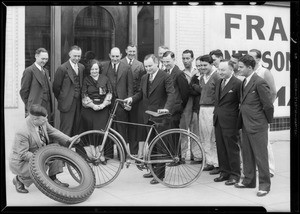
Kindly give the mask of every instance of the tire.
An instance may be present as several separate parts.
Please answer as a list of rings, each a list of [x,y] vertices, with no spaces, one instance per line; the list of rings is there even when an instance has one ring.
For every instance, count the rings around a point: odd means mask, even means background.
[[[150,144],[147,159],[151,163],[147,165],[155,179],[164,185],[172,188],[185,187],[191,184],[196,181],[199,177],[204,167],[205,163],[205,154],[202,146],[199,141],[199,138],[194,134],[183,129],[169,129],[159,134],[154,138]],[[188,155],[184,158],[184,162],[181,157],[181,153],[180,148],[184,148],[182,142],[187,139],[189,139],[189,144],[192,152],[194,156],[198,158],[196,162],[191,159],[192,155],[188,156]],[[160,161],[160,164],[155,163],[151,164],[156,161],[156,162]]]
[[[97,130],[90,130],[82,133],[70,143],[69,148],[75,151],[83,157],[91,167],[95,175],[96,184],[95,185],[96,188],[104,187],[112,182],[116,179],[124,165],[124,152],[123,148],[116,137],[112,134],[108,133],[107,139],[103,148],[98,154],[104,153],[104,157],[101,154],[102,162],[99,156],[97,156],[96,147],[102,144],[102,141],[105,134],[103,131]],[[80,178],[76,175],[73,171],[68,165],[69,172],[76,181]],[[75,144],[75,143],[80,137],[80,142]],[[104,163],[104,159],[106,160],[106,164]],[[108,142],[111,142],[109,147]]]
[[[29,164],[30,168],[31,178],[33,179],[34,183],[39,190],[47,196],[59,202],[70,204],[75,204],[80,203],[88,199],[93,192],[95,188],[95,177],[93,172],[89,165],[76,153],[65,147],[57,145],[49,145],[42,147],[36,151],[30,160]],[[63,161],[60,163],[65,163],[78,173],[77,174],[80,178],[79,182],[75,182],[70,175],[69,181],[76,183],[68,187],[64,187],[57,184],[48,176],[47,171],[48,167],[47,163],[56,160]],[[66,177],[68,173],[60,173],[59,176]]]

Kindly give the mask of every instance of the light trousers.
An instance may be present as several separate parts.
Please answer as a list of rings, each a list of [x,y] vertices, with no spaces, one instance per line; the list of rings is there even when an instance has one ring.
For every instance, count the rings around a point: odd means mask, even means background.
[[[218,161],[216,143],[215,136],[215,132],[213,124],[213,115],[214,107],[200,106],[199,117],[199,133],[200,141],[202,144],[205,152],[206,158],[206,164],[209,165],[214,165],[212,166],[217,167],[219,166]]]

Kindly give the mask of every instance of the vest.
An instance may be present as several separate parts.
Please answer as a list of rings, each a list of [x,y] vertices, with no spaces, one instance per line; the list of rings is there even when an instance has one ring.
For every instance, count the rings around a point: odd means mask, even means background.
[[[76,74],[74,70],[73,72],[74,82],[74,93],[75,91],[74,95],[74,99],[75,97],[76,99],[80,97],[80,82],[79,75]]]

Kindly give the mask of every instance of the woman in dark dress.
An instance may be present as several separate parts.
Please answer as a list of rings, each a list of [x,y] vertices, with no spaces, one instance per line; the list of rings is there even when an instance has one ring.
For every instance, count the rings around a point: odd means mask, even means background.
[[[105,75],[101,74],[101,69],[100,62],[94,59],[90,62],[89,66],[90,70],[90,75],[85,77],[82,88],[82,103],[83,107],[81,113],[81,118],[80,131],[82,132],[90,130],[99,130],[104,129],[108,120],[109,116],[109,105],[111,104],[112,92],[112,88],[108,78]],[[94,146],[84,147],[87,154],[95,154],[99,153],[100,145],[96,145]],[[104,165],[105,163],[104,156],[101,156],[100,159]]]

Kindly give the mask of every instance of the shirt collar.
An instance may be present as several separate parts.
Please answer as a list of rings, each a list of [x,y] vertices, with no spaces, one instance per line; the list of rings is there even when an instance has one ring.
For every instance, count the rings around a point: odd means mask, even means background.
[[[213,69],[211,73],[208,75],[204,75],[205,78],[208,79],[215,73],[217,69]]]
[[[126,59],[129,65],[130,62],[130,59],[126,56]],[[134,59],[133,60],[132,58],[131,63],[133,63]]]
[[[152,75],[153,79],[154,79],[157,74],[159,69],[157,69]]]
[[[73,69],[75,70],[75,66],[77,64],[73,63],[70,59],[69,61]],[[78,65],[77,66],[78,66]]]
[[[120,62],[116,64],[115,63],[116,66],[116,70],[117,70],[120,63]],[[114,64],[114,63],[111,63],[112,67],[114,66]]]
[[[225,79],[225,85],[229,82],[233,75],[232,73],[229,78]]]
[[[41,71],[42,69],[42,67],[35,62],[36,67]]]
[[[251,72],[253,73],[251,74],[247,77],[246,78],[246,84],[248,84],[251,78],[255,72]]]

